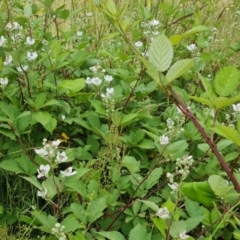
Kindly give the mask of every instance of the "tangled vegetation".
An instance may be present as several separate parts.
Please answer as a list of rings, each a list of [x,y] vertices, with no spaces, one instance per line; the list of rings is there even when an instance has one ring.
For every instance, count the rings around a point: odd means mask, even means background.
[[[25,0],[5,0],[0,2],[1,15],[0,20],[0,183],[1,190],[0,203],[0,239],[97,240],[155,240],[168,239],[183,240],[240,239],[240,219],[239,204],[240,182],[239,150],[240,144],[240,86],[239,59],[240,41],[238,31],[240,24],[240,2],[168,0],[143,1],[117,0],[69,1],[65,4],[52,0],[35,1]]]

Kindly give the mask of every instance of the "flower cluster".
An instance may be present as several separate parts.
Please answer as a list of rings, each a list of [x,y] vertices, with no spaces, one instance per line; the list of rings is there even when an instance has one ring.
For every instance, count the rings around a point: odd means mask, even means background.
[[[89,68],[90,71],[94,73],[97,73],[101,68],[101,67],[98,62],[97,64]]]
[[[182,174],[182,178],[185,179],[188,175],[190,172],[189,170],[192,165],[194,162],[193,157],[190,155],[184,155],[182,159],[178,158],[176,160],[176,170],[181,176]]]
[[[59,154],[57,152],[58,147],[61,142],[62,141],[58,140],[50,142],[50,141],[48,142],[46,138],[44,139],[43,140],[43,148],[37,149],[35,149],[36,154],[37,154],[43,158],[44,159],[50,161],[57,155],[56,162],[59,163],[59,160],[62,159],[61,163],[67,160],[67,158],[62,158],[62,156],[59,156]]]
[[[27,65],[23,65],[19,67],[17,67],[17,71],[20,73],[25,72],[28,70],[28,66]]]
[[[172,130],[174,126],[174,121],[172,119],[168,118],[167,121],[167,128],[170,130]]]
[[[0,78],[0,88],[4,89],[7,85],[9,81],[8,82],[8,78]]]
[[[101,97],[107,99],[108,99],[112,97],[114,93],[114,88],[107,88],[106,90],[106,94],[101,94]]]
[[[3,61],[4,66],[7,66],[12,64],[13,59],[11,55],[7,55],[4,62]]]
[[[1,36],[0,39],[0,47],[4,47],[7,40],[6,39],[4,36]]]
[[[6,30],[8,31],[21,30],[22,30],[22,26],[17,22],[12,22],[14,23],[9,22],[6,26]]]
[[[65,226],[61,225],[60,223],[56,223],[52,229],[51,230],[52,234],[56,236],[58,239],[59,240],[65,240],[67,239],[65,234],[64,233]]]
[[[92,77],[94,78],[87,77],[85,81],[87,85],[92,85],[99,86],[102,82],[102,80],[98,77]]]

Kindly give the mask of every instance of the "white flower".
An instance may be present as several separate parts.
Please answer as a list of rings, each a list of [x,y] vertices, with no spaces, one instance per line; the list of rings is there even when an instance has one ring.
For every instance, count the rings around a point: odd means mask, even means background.
[[[163,135],[159,137],[159,140],[161,145],[165,145],[169,144],[169,138],[167,136]]]
[[[106,95],[110,97],[110,96],[114,94],[114,88],[107,88],[106,91]]]
[[[172,193],[173,193],[177,191],[178,189],[178,185],[175,181],[173,184],[168,183],[168,185],[172,190],[171,194]]]
[[[65,120],[66,116],[64,115],[61,116],[62,120]]]
[[[12,63],[13,59],[11,55],[7,55],[4,62],[3,63],[5,66],[10,65]]]
[[[22,26],[18,23],[17,22],[13,22],[12,29],[15,30],[22,30]]]
[[[17,67],[17,71],[21,73],[21,72],[26,71],[28,70],[28,66],[27,65],[23,66]]]
[[[6,39],[4,36],[1,36],[0,41],[0,47],[3,47],[5,44],[7,40]]]
[[[6,26],[6,29],[10,31],[11,30],[22,30],[22,26],[20,25],[18,24],[20,23],[15,22],[11,23],[10,21]]]
[[[0,78],[0,86],[4,88],[4,86],[5,88],[8,83],[8,78]]]
[[[156,27],[155,26],[159,25],[159,20],[154,19],[149,22],[150,26]]]
[[[97,77],[93,77],[91,80],[92,84],[98,86],[101,84],[102,80],[101,79]]]
[[[138,48],[142,47],[143,45],[144,44],[140,41],[136,41],[138,42],[135,42],[135,46]]]
[[[44,158],[44,157],[48,156],[48,153],[45,148],[40,148],[42,149],[34,149],[36,153],[37,154]]]
[[[68,167],[66,170],[62,171],[59,172],[63,175],[63,176],[68,177],[73,175],[77,173],[78,172],[74,171],[72,173],[72,167]]]
[[[89,70],[93,72],[94,73],[96,73],[98,70],[99,69],[102,67],[97,63],[97,64],[91,67],[89,67]]]
[[[37,196],[44,198],[46,197],[47,193],[48,192],[46,188],[45,188],[41,191],[37,191]]]
[[[35,42],[35,40],[33,38],[29,37],[27,37],[26,40],[26,45],[30,46],[34,44]]]
[[[232,106],[234,111],[236,112],[240,112],[240,103],[236,104],[233,104]]]
[[[38,173],[37,178],[46,177],[48,177],[48,173],[50,169],[50,165],[46,164],[48,165],[40,165],[39,169],[37,169]]]
[[[107,76],[104,76],[105,81],[107,82],[111,82],[113,79],[113,77],[109,75],[105,75]]]
[[[52,141],[52,146],[56,147],[59,146],[59,145],[61,142],[59,139],[55,141]]]
[[[91,17],[92,16],[92,12],[87,12],[86,15],[87,17]]]
[[[162,207],[164,208],[159,208],[158,212],[156,214],[157,216],[163,219],[166,219],[170,217],[169,215],[169,211],[168,211],[167,207]]]
[[[185,230],[179,234],[179,238],[182,240],[184,240],[190,237],[189,235],[186,235],[186,230]]]
[[[61,224],[60,223],[56,223],[55,226],[56,228],[60,228],[61,226]]]
[[[92,79],[89,77],[87,77],[85,81],[87,83],[85,84],[91,85],[92,83]]]
[[[192,52],[196,49],[196,44],[191,44],[187,46],[187,49]]]
[[[55,162],[58,163],[66,162],[68,158],[69,157],[67,157],[65,152],[59,153],[58,151],[57,156]]]
[[[32,61],[36,59],[38,56],[37,52],[34,52],[30,53],[32,52],[27,52],[27,56],[26,57],[28,61]]]
[[[81,31],[77,31],[77,37],[82,37],[83,36],[83,32]]]
[[[11,30],[12,28],[12,23],[10,22],[6,25],[5,29],[6,27],[6,30]]]
[[[160,32],[158,31],[153,31],[152,34],[156,36],[160,34]]]

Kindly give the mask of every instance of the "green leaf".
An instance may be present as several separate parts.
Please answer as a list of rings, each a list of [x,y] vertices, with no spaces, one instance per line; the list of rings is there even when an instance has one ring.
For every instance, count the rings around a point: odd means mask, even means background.
[[[181,191],[190,199],[194,201],[196,201],[203,204],[203,205],[208,207],[213,205],[213,201],[216,200],[216,197],[210,186],[208,182],[193,182],[189,183],[183,182],[180,185],[180,191]]]
[[[69,17],[70,13],[71,12],[67,9],[60,9],[62,10],[57,11],[59,10],[56,10],[56,16],[62,19],[67,19]]]
[[[216,75],[215,79],[214,80],[214,88],[217,94],[223,97],[229,96],[230,95],[236,90],[240,83],[240,76],[238,70],[233,66],[227,66],[222,68],[221,68]]]
[[[183,35],[174,35],[170,37],[170,40],[173,46],[177,45],[181,42],[184,37]]]
[[[85,80],[82,78],[78,78],[80,79],[67,80],[63,80],[61,83],[58,87],[59,90],[65,90],[68,96],[74,96],[74,94],[78,92],[85,87]]]
[[[103,105],[102,102],[101,102],[98,100],[93,99],[89,99],[89,100],[95,109],[97,113],[104,115],[106,115],[106,110]]]
[[[24,14],[26,18],[28,18],[32,16],[32,10],[31,5],[27,0],[25,3],[24,10]]]
[[[98,198],[94,200],[93,200],[88,207],[88,214],[89,212],[88,219],[91,224],[92,223],[96,220],[103,215],[103,210],[107,207],[106,200],[105,198]]]
[[[183,36],[185,37],[196,33],[204,31],[208,31],[209,29],[210,28],[203,25],[198,25],[200,26],[196,26],[184,33]]]
[[[202,216],[191,218],[189,218],[185,221],[186,225],[186,229],[184,229],[188,232],[194,229],[195,228],[201,223],[205,216],[204,215]]]
[[[179,157],[180,154],[181,156],[188,147],[188,144],[186,140],[179,140],[181,141],[177,141],[168,145],[165,150],[164,153],[165,156],[167,156],[171,154],[177,157]]]
[[[121,119],[120,124],[121,126],[125,126],[130,124],[135,121],[138,120],[139,114],[133,113],[129,113],[131,114],[124,115]]]
[[[33,163],[30,161],[29,157],[25,156],[27,155],[23,155],[17,159],[16,160],[18,161],[19,165],[23,170],[24,173],[29,174],[35,174],[37,171],[37,166]]]
[[[206,98],[200,97],[190,96],[190,98],[194,99],[196,101],[206,105],[212,108],[214,108],[214,104],[209,100]]]
[[[187,198],[185,201],[185,205],[187,212],[188,213],[190,217],[194,218],[195,217],[204,216],[204,208],[201,206],[199,206],[199,203],[191,200]]]
[[[151,44],[149,50],[149,60],[158,71],[163,72],[167,70],[170,66],[172,62],[173,56],[173,49],[170,40],[166,37],[164,33],[163,33],[155,39],[154,40]]]
[[[10,104],[4,103],[6,102],[1,101],[0,104],[0,113],[1,111],[4,112],[9,118],[9,119],[13,121],[20,113],[20,110],[16,107]]]
[[[54,105],[61,106],[62,105],[61,102],[55,99],[52,99],[48,101],[41,107],[51,106]]]
[[[56,196],[58,192],[57,189],[58,185],[57,187],[55,181],[54,183],[52,179],[48,178],[46,180],[42,182],[43,189],[44,188],[48,189],[47,190],[47,196],[52,199],[52,198]],[[56,182],[56,177],[55,180]]]
[[[151,233],[147,233],[147,228],[138,223],[130,232],[129,235],[129,240],[151,240]]]
[[[56,128],[57,124],[57,123],[56,119],[52,118],[52,116],[47,112],[43,111],[39,111],[39,112],[32,113],[32,118],[34,119],[41,124],[42,124],[42,125],[45,129],[51,133],[52,133],[52,131]]]
[[[38,109],[42,108],[46,100],[46,96],[47,97],[45,92],[38,94],[35,100],[35,105],[36,109]]]
[[[38,180],[35,176],[25,177],[26,176],[21,176],[21,177],[29,182],[40,190],[42,190],[42,186]]]
[[[236,95],[236,96],[230,98],[222,97],[218,97],[213,100],[213,104],[215,105],[216,110],[220,110],[237,102],[240,101],[240,95]]]
[[[153,210],[155,213],[158,212],[159,208],[155,203],[147,200],[140,200],[140,201]]]
[[[120,232],[114,231],[107,232],[101,231],[102,232],[98,232],[98,234],[110,240],[125,240],[125,238]]]
[[[10,159],[8,160],[4,160],[0,162],[0,168],[5,169],[3,170],[11,171],[17,174],[19,173],[23,173],[24,172],[23,170],[16,159]]]
[[[124,156],[122,162],[122,166],[127,168],[131,173],[134,173],[139,172],[140,168],[140,162],[135,159],[134,157],[130,156]]]
[[[176,237],[182,232],[185,230],[186,230],[187,224],[186,226],[186,222],[185,222],[181,220],[182,221],[176,221],[178,222],[173,221],[171,224],[170,231],[171,236],[175,238]]]
[[[144,139],[144,140],[140,142],[137,146],[140,148],[145,149],[151,149],[155,148],[155,146],[153,142],[154,141],[152,141],[148,139]]]
[[[155,168],[150,174],[147,178],[145,182],[144,181],[144,185],[146,189],[150,189],[153,186],[158,183],[159,180],[162,175],[163,171],[162,172],[162,168]]]
[[[67,233],[72,232],[78,229],[79,227],[79,222],[74,218],[70,216],[67,216],[66,219],[65,217],[61,223],[61,225],[65,226],[64,233]]]
[[[171,67],[168,71],[166,75],[166,85],[170,83],[174,80],[181,76],[185,73],[189,71],[190,69],[194,64],[194,63],[193,59],[181,59],[183,60],[179,60],[171,66]]]
[[[220,176],[216,175],[213,175],[209,177],[208,182],[212,190],[216,196],[220,197],[224,197],[229,191],[230,190],[227,185],[224,179]]]
[[[13,140],[15,140],[16,137],[15,136],[12,132],[11,130],[4,129],[0,129],[0,134],[4,135],[8,137]]]
[[[210,100],[214,100],[212,99],[216,98],[216,94],[213,87],[212,83],[204,78],[201,74],[198,74],[198,76],[200,79],[207,94]]]
[[[46,124],[44,126],[45,129],[52,134],[52,133],[56,128],[57,124],[57,120],[55,118],[51,118],[49,122]]]
[[[41,212],[35,211],[31,213],[33,214],[32,215],[44,226],[38,228],[46,232],[51,233],[51,229],[52,229],[55,223],[57,223],[57,219],[54,217],[50,215],[48,215],[48,216]]]
[[[75,215],[79,220],[83,221],[85,217],[85,210],[83,206],[77,203],[73,203],[70,205],[70,209]]]
[[[240,135],[238,131],[231,127],[222,125],[218,123],[215,125],[216,126],[210,129],[213,130],[213,131],[221,136],[222,136],[227,139],[232,141],[233,142],[238,146],[240,146]]]
[[[163,219],[159,218],[152,218],[152,220],[154,224],[159,230],[163,236],[165,240],[166,237],[166,234],[168,227],[166,223]]]
[[[73,177],[76,175],[72,176],[68,178],[64,181],[64,186],[67,187],[69,191],[72,191],[78,193],[84,198],[86,195],[86,188],[85,184],[81,181],[80,181],[77,179]]]
[[[115,15],[117,12],[116,6],[114,1],[112,0],[107,0],[107,5],[106,5],[109,12]]]
[[[162,86],[162,83],[160,79],[158,71],[156,69],[153,64],[148,61],[148,60],[143,58],[142,56],[138,56],[140,60],[141,60],[145,67],[146,67],[147,71],[146,71],[149,76],[159,85],[157,86]]]

